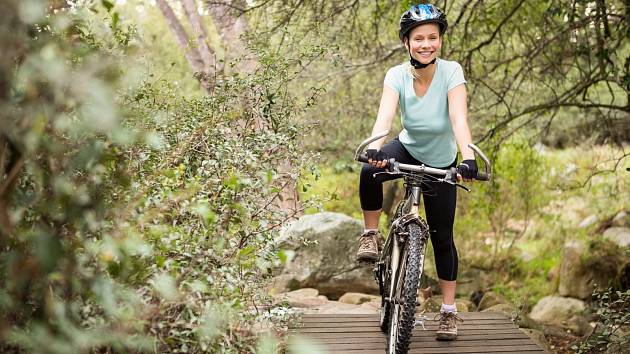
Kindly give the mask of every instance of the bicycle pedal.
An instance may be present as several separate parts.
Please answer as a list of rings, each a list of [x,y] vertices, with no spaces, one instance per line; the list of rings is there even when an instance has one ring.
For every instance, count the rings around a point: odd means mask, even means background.
[[[427,330],[424,324],[424,321],[423,320],[419,320],[417,319],[414,324],[414,326],[416,326],[420,325],[422,328],[422,329],[426,331]]]
[[[420,315],[415,319],[414,326],[419,325],[424,329],[422,330],[427,330],[424,324],[427,319],[428,321],[428,317],[423,315]]]

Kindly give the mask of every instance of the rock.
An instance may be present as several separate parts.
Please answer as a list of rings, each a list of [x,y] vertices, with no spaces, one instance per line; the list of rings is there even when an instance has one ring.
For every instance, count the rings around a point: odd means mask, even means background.
[[[417,310],[418,313],[433,312],[440,312],[443,299],[442,296],[433,296],[426,300],[420,299],[421,303]],[[458,312],[470,312],[470,309],[475,307],[470,301],[463,299],[456,299],[455,304]]]
[[[297,290],[293,291],[283,294],[288,298],[292,299],[307,298],[316,298],[319,294],[318,290],[317,289],[307,288]]]
[[[473,311],[477,308],[476,307],[470,300],[464,299],[456,299],[455,304],[456,302],[457,311],[460,312],[469,312]]]
[[[477,308],[483,297],[484,293],[482,290],[477,290],[470,295],[470,300]]]
[[[580,300],[571,298],[556,296],[545,296],[533,308],[529,316],[536,321],[543,324],[556,326],[566,328],[572,318],[577,315],[581,315],[585,308],[585,303]]]
[[[441,308],[441,298],[432,297],[422,302],[420,306],[417,308],[416,312],[424,313],[427,312],[439,312]]]
[[[518,310],[513,305],[504,303],[502,304],[498,304],[494,305],[482,310],[481,312],[499,312],[504,314],[510,318],[514,318],[518,315]]]
[[[598,219],[597,216],[593,214],[582,220],[578,226],[580,228],[586,228],[596,223]]]
[[[373,277],[372,267],[358,264],[355,259],[358,239],[363,230],[363,226],[361,222],[343,214],[326,212],[304,216],[294,222],[282,232],[277,242],[281,248],[289,249],[294,251],[294,255],[277,274],[280,281],[275,288],[283,289],[308,288],[317,288],[321,294],[335,300],[346,292],[358,292],[370,294],[378,294],[378,286]]]
[[[580,241],[570,241],[565,244],[563,249],[560,269],[559,294],[562,296],[568,296],[583,299],[590,298],[593,290],[593,286],[589,270],[582,267],[582,255],[585,253],[586,247],[584,243]]]
[[[550,281],[554,282],[558,279],[560,271],[560,267],[559,267],[556,265],[551,268],[547,274],[547,279]]]
[[[377,300],[371,301],[363,303],[360,305],[361,307],[376,311],[379,311],[381,306],[381,302],[380,298]]]
[[[286,293],[277,294],[273,296],[274,303],[287,302],[291,307],[300,308],[308,308],[315,307],[323,305],[329,301],[324,297],[319,297],[317,289],[305,288]]]
[[[492,285],[492,280],[490,275],[486,271],[471,267],[465,267],[460,264],[460,270],[458,274],[457,285],[457,297],[469,298],[473,293],[487,289]]]
[[[535,343],[539,346],[546,352],[550,353],[552,352],[551,348],[544,335],[542,331],[526,328],[527,329],[521,328],[520,330],[525,334]]]
[[[610,226],[617,227],[630,227],[630,214],[628,214],[625,210],[621,210],[612,220],[612,225]]]
[[[521,328],[526,328],[536,330],[542,330],[543,326],[534,320],[529,316],[525,314],[521,313],[520,313],[515,320],[516,324]]]
[[[603,237],[615,243],[621,247],[626,247],[630,246],[630,228],[626,227],[612,227],[605,230],[603,234]]]
[[[583,336],[591,334],[595,326],[591,326],[589,322],[587,321],[585,317],[578,315],[574,315],[567,320],[563,322],[563,326],[560,326],[569,330],[573,333],[579,336]]]
[[[322,305],[316,307],[304,309],[301,313],[312,314],[379,314],[378,309],[374,309],[373,307],[360,305],[355,305],[347,304],[336,301],[329,301]]]
[[[587,248],[583,241],[567,241],[562,251],[562,258],[560,265],[560,279],[558,287],[558,291],[561,296],[573,297],[579,299],[590,299],[593,292],[596,288],[605,288],[614,280],[618,272],[617,267],[622,263],[622,259],[610,259],[610,257],[603,258],[598,254],[594,254],[592,250]],[[586,254],[590,259],[586,258]]]
[[[349,292],[351,293],[346,293],[339,298],[338,301],[343,303],[359,305],[368,302],[377,300],[380,305],[381,297],[379,296],[371,295],[359,293],[355,293]]]
[[[496,293],[490,291],[485,293],[484,294],[477,308],[477,311],[482,311],[495,305],[502,304],[507,302],[502,296]]]

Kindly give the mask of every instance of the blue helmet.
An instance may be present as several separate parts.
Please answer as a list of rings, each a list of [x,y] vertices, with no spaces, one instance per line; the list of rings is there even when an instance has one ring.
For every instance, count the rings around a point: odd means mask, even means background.
[[[431,4],[419,4],[414,6],[413,6],[403,13],[400,19],[399,37],[401,41],[413,28],[426,23],[435,23],[439,25],[440,29],[440,35],[444,34],[448,26],[446,15],[437,7]]]

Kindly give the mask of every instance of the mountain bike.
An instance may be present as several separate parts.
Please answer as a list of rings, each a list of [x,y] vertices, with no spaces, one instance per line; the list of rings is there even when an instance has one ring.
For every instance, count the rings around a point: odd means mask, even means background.
[[[379,324],[381,329],[387,336],[387,354],[404,354],[408,351],[413,329],[416,324],[415,312],[417,304],[417,291],[423,271],[425,250],[429,237],[429,229],[427,223],[418,215],[424,183],[429,180],[450,184],[468,191],[469,189],[458,183],[457,168],[443,169],[432,168],[424,165],[414,165],[398,163],[394,158],[388,160],[387,171],[375,173],[394,175],[404,178],[405,186],[405,196],[396,208],[383,249],[374,268],[374,276],[378,283],[382,301]],[[491,179],[491,165],[488,159],[478,147],[473,144],[468,145],[484,163],[485,172],[479,171],[476,180],[487,181]],[[367,163],[368,159],[364,152],[365,147],[372,142],[385,137],[390,131],[385,131],[363,141],[356,150],[355,160]]]

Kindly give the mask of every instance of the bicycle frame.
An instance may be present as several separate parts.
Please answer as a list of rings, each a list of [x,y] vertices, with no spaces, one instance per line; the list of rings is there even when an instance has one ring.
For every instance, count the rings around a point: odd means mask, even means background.
[[[389,254],[391,258],[392,271],[395,275],[394,280],[397,280],[402,252],[402,244],[405,240],[399,236],[404,235],[399,229],[411,222],[415,222],[423,225],[423,223],[418,215],[421,199],[422,190],[420,185],[410,185],[409,192],[404,201],[400,216],[392,221],[384,249],[377,264],[377,266],[385,261]],[[395,294],[395,287],[398,281],[392,281],[389,290],[390,297],[389,302],[395,301],[395,299],[391,299],[391,294]],[[387,248],[391,247],[391,251]],[[397,234],[399,237],[395,237]]]

